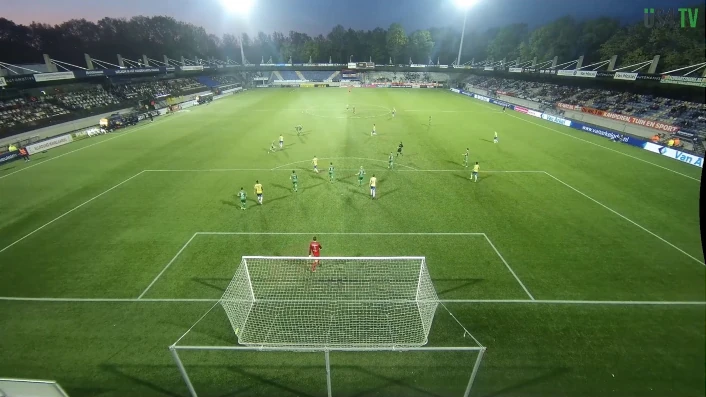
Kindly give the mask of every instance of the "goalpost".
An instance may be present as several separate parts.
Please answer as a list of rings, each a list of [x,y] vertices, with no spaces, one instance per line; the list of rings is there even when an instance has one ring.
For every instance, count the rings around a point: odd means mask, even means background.
[[[235,274],[218,303],[224,310],[240,346],[186,346],[174,344],[169,348],[192,397],[197,395],[178,354],[178,350],[282,351],[323,352],[325,357],[328,397],[332,396],[330,352],[343,351],[477,351],[477,357],[464,396],[469,394],[485,350],[484,346],[464,347],[425,347],[436,311],[440,302],[428,272],[425,257],[288,257],[244,256]],[[311,269],[312,263],[317,259],[321,262],[314,273]]]

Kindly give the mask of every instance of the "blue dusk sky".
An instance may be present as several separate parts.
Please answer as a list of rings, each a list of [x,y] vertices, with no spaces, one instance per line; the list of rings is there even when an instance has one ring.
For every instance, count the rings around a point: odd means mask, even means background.
[[[316,0],[255,0],[255,5],[249,16],[245,18],[225,14],[220,0],[178,0],[164,1],[130,0],[3,0],[1,16],[17,23],[28,24],[33,21],[54,24],[75,18],[83,18],[96,21],[104,17],[121,17],[165,15],[203,27],[210,33],[218,35],[243,31],[251,34],[261,31],[268,33],[278,31],[286,33],[293,30],[314,35],[327,33],[337,24],[356,29],[372,29],[376,27],[387,27],[394,22],[401,23],[408,32],[435,26],[461,26],[463,16],[455,6],[453,0],[366,0],[344,1]],[[564,15],[570,15],[580,18],[607,16],[617,17],[626,22],[639,21],[642,17],[643,8],[675,8],[689,6],[699,2],[692,0],[478,0],[477,4],[468,12],[467,30],[484,30],[494,27],[523,22],[535,27]]]

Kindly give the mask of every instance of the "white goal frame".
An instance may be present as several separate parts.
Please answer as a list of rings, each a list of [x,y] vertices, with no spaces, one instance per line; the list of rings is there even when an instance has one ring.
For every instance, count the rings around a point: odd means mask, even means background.
[[[438,347],[399,345],[357,346],[338,346],[334,345],[318,346],[310,346],[259,344],[249,344],[233,346],[210,346],[178,345],[181,340],[214,308],[226,298],[226,292],[223,297],[207,312],[183,335],[168,348],[192,397],[198,397],[197,393],[185,367],[179,355],[179,351],[205,351],[238,352],[254,351],[269,352],[291,352],[324,353],[324,357],[326,373],[327,393],[328,397],[334,396],[332,390],[330,352],[442,352],[476,352],[477,355],[463,397],[469,397],[473,385],[485,352],[487,348],[479,343],[457,320],[446,307],[442,305],[453,319],[464,331],[463,336],[469,335],[478,346],[448,346]],[[421,256],[399,257],[322,257],[318,258],[295,256],[242,256],[241,266],[244,266],[247,272],[247,259],[305,260],[310,261],[318,259],[322,261],[331,260],[380,260],[384,259],[401,260],[421,260],[419,283],[421,280],[421,271],[426,268],[426,258]],[[425,335],[424,344],[428,341]],[[253,286],[249,284],[251,291]],[[429,277],[428,272],[425,277]]]

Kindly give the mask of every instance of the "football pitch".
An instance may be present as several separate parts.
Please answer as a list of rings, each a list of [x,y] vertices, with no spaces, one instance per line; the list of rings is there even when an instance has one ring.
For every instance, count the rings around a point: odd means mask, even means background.
[[[424,256],[441,303],[429,337],[429,346],[473,345],[473,337],[487,347],[471,396],[703,396],[706,392],[706,278],[698,215],[701,169],[641,150],[441,90],[353,89],[266,89],[236,95],[116,133],[87,139],[0,167],[0,377],[57,380],[72,397],[188,396],[187,390],[167,348],[188,331],[182,345],[237,345],[237,339],[218,301],[244,255],[305,256],[312,236],[322,241],[322,256]],[[322,353],[209,351],[179,353],[200,396],[326,396],[326,375]],[[333,396],[462,396],[476,356],[464,352],[331,353]],[[477,183],[461,163],[468,147],[471,163],[481,164]],[[374,174],[378,180],[377,199],[371,201],[366,181]],[[257,205],[253,189],[256,179],[264,186],[264,205]],[[405,150],[388,169],[388,157],[402,141]],[[299,192],[293,192],[289,177],[294,169],[299,177]],[[249,194],[244,212],[236,194],[242,188]],[[283,133],[284,150],[267,151]],[[362,165],[367,175],[361,187],[355,175]],[[335,165],[334,182],[329,182],[328,163]],[[315,155],[322,173],[311,171]],[[304,126],[300,136],[293,127]]]

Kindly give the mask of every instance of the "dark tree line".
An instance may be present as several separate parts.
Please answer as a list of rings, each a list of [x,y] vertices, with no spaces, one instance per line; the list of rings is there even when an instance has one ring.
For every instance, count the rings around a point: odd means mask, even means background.
[[[624,27],[615,19],[605,17],[579,21],[568,15],[531,31],[526,24],[515,24],[482,32],[466,31],[462,60],[530,60],[536,57],[540,63],[558,56],[560,64],[585,55],[585,64],[607,59],[613,55],[619,55],[619,64],[625,65],[651,59],[656,54],[662,54],[660,69],[664,71],[705,61],[704,8],[701,4],[699,12],[700,19],[698,28],[676,29],[670,26],[644,27],[641,22]],[[130,19],[103,18],[96,23],[84,20],[71,20],[55,26],[37,23],[25,26],[0,17],[0,61],[14,64],[39,63],[44,52],[61,61],[84,66],[84,52],[98,59],[114,63],[118,54],[133,60],[141,58],[142,53],[162,62],[162,54],[174,59],[199,57],[240,60],[240,41],[230,33],[220,37],[207,33],[205,29],[164,16],[150,17],[137,16]],[[297,32],[267,34],[260,32],[255,37],[243,36],[244,54],[252,64],[271,59],[276,63],[285,63],[291,58],[294,63],[323,62],[346,63],[351,57],[355,61],[373,61],[379,64],[396,63],[426,63],[430,60],[448,65],[456,59],[461,31],[450,27],[406,32],[400,24],[393,24],[386,29],[356,30],[337,25],[326,35],[311,36]]]

